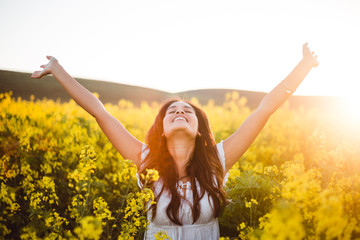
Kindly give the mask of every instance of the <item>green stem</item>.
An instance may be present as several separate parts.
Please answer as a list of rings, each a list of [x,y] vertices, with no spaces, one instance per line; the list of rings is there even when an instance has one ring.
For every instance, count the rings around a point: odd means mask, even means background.
[[[116,224],[120,216],[121,211],[120,211],[123,207],[125,202],[126,202],[126,198],[124,199],[123,200],[119,209],[120,209],[119,212],[117,214],[116,218],[114,222],[114,224]],[[129,180],[127,187],[126,194],[125,194],[127,197],[129,190],[130,186],[130,182]],[[113,232],[113,228],[111,225],[111,230],[110,235],[111,237]]]

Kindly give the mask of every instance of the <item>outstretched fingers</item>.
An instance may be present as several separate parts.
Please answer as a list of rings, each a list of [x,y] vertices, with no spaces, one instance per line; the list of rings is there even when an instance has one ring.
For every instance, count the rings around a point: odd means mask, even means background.
[[[57,59],[52,56],[47,55],[46,58],[50,61],[46,64],[39,65],[41,66],[39,67],[43,69],[40,71],[36,71],[30,76],[33,78],[40,78],[51,73],[52,70],[51,69],[55,66],[53,65],[58,63]]]
[[[308,45],[308,42],[307,42],[303,44],[303,52],[305,53],[306,52],[311,53],[310,49]]]
[[[41,72],[43,71],[36,71],[30,76],[33,78],[41,78]]]
[[[307,42],[303,44],[303,57],[308,59],[312,61],[313,62],[313,66],[316,67],[319,65],[318,57],[319,56],[315,55],[315,52],[310,50],[310,48],[308,46],[308,42]]]

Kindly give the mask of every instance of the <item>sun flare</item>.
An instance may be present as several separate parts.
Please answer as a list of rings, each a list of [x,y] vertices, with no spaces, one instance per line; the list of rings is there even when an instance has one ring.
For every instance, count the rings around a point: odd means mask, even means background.
[[[358,122],[359,124],[360,118],[360,96],[358,95],[350,95],[343,98],[343,102],[345,114],[351,119],[348,120],[353,120]]]

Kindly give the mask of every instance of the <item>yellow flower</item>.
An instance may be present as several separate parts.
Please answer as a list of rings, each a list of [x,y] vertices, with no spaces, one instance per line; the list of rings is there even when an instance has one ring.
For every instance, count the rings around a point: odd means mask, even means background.
[[[172,239],[168,236],[166,231],[162,231],[155,233],[154,236],[156,240],[170,240]]]
[[[245,200],[244,199],[245,203],[245,207],[247,208],[251,208],[252,203]]]
[[[246,226],[247,225],[243,222],[239,225],[241,230],[245,228]]]
[[[94,212],[95,216],[99,217],[102,219],[114,220],[116,218],[112,217],[111,211],[110,211],[106,202],[102,197],[98,197],[100,198],[96,198],[93,202],[93,204]]]
[[[145,178],[146,180],[155,182],[156,181],[159,179],[159,175],[157,170],[153,169],[146,169],[146,174]]]
[[[76,233],[80,240],[88,239],[92,239],[96,240],[100,239],[103,230],[102,229],[101,219],[91,216],[87,216],[80,220],[80,227],[75,228],[74,232]]]
[[[284,201],[282,201],[268,214],[267,214],[265,218],[262,218],[261,226],[263,227],[263,234],[261,235],[261,239],[277,239],[281,240],[292,239],[303,239],[305,236],[305,230],[302,224],[303,220],[300,214],[295,206]]]

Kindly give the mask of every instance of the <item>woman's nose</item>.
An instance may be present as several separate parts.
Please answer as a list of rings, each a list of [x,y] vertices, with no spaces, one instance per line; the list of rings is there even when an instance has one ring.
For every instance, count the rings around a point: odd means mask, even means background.
[[[185,113],[182,108],[178,108],[176,112],[174,113],[177,114],[181,114],[179,113],[184,114],[185,114]]]

